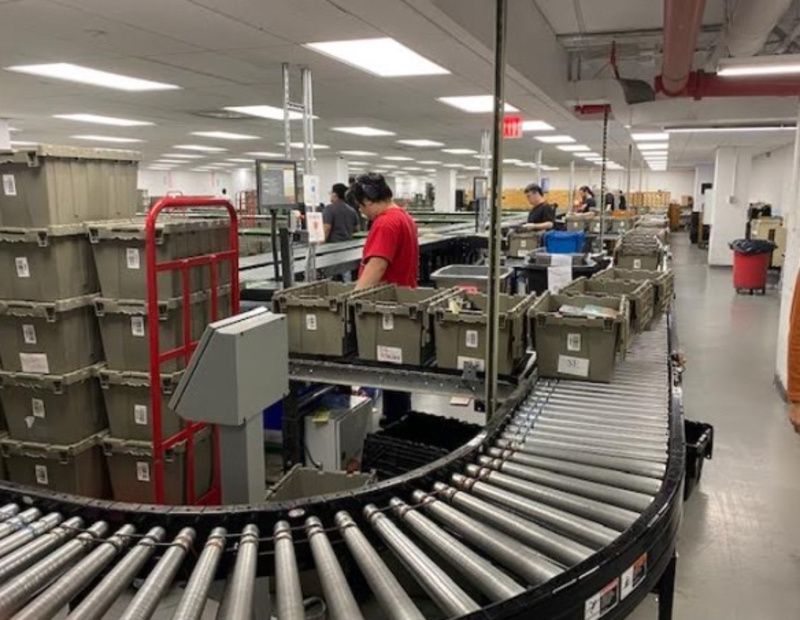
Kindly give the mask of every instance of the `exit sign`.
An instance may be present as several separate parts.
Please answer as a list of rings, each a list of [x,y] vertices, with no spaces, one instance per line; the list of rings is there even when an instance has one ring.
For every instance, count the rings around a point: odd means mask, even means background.
[[[505,115],[503,121],[503,137],[507,139],[517,139],[522,137],[522,116],[515,116]]]

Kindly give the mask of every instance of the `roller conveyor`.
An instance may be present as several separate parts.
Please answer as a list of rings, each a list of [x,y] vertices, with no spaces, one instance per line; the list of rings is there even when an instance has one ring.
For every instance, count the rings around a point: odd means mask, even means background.
[[[259,588],[268,587],[256,577],[269,577],[272,615],[281,620],[303,620],[306,597],[321,596],[331,620],[454,618],[622,618],[653,588],[666,588],[681,514],[681,481],[684,463],[679,377],[670,361],[670,331],[665,318],[635,340],[610,385],[541,379],[510,396],[497,416],[476,439],[433,464],[358,491],[288,503],[203,508],[138,506],[53,494],[8,483],[0,484],[0,618],[46,619],[68,610],[68,618],[101,618],[113,607],[124,620],[151,618],[167,596],[178,603],[171,617],[186,620],[216,612],[217,619],[250,618]]]

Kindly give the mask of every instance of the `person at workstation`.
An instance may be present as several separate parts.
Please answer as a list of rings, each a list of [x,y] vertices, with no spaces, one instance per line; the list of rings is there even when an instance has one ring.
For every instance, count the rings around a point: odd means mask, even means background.
[[[536,230],[545,231],[553,228],[556,217],[556,209],[545,201],[543,189],[539,185],[535,183],[528,184],[524,191],[527,199],[532,208],[528,214],[527,222],[520,227],[524,230]]]
[[[580,198],[576,205],[576,212],[581,213],[586,213],[594,211],[597,209],[597,205],[593,191],[587,186],[582,186],[579,188]]]
[[[361,289],[383,283],[391,283],[406,287],[416,287],[419,261],[418,233],[416,223],[408,213],[393,202],[393,193],[382,174],[368,173],[357,177],[351,186],[348,195],[370,222],[371,226],[365,243],[356,288]]]
[[[621,211],[627,210],[627,202],[625,194],[620,190],[617,197],[617,209]]]
[[[348,187],[341,183],[336,183],[332,187],[329,204],[323,209],[323,224],[326,242],[338,242],[351,240],[354,233],[359,227],[359,216],[355,209],[346,202],[345,197]]]

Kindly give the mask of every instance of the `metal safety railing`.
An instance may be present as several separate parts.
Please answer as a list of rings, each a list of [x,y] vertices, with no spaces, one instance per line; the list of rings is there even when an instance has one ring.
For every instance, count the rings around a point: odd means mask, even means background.
[[[161,366],[166,362],[181,358],[187,366],[198,341],[193,339],[193,332],[190,274],[195,269],[209,269],[210,307],[209,316],[204,317],[205,324],[220,319],[220,268],[226,264],[230,272],[230,314],[239,313],[238,249],[238,225],[236,209],[228,199],[180,196],[163,198],[152,207],[147,216],[145,227],[145,250],[147,274],[147,315],[149,339],[150,394],[152,417],[152,444],[154,498],[156,503],[164,503],[165,483],[165,451],[186,440],[184,484],[186,489],[186,502],[190,504],[219,504],[221,499],[218,435],[216,428],[212,429],[212,482],[209,490],[201,497],[195,497],[195,435],[209,425],[201,422],[189,422],[178,432],[164,438],[162,432]],[[223,209],[227,211],[230,221],[228,250],[158,262],[157,255],[157,220],[162,211],[190,209]],[[182,296],[182,345],[165,351],[161,350],[159,322],[158,276],[168,272],[180,272]]]

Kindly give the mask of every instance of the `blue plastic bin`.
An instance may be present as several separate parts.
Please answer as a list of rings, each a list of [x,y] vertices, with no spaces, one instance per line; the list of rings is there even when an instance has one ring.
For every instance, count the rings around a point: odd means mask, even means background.
[[[550,253],[562,254],[567,253],[579,253],[583,252],[586,240],[586,234],[582,231],[548,231],[545,235],[544,239],[546,251]]]

